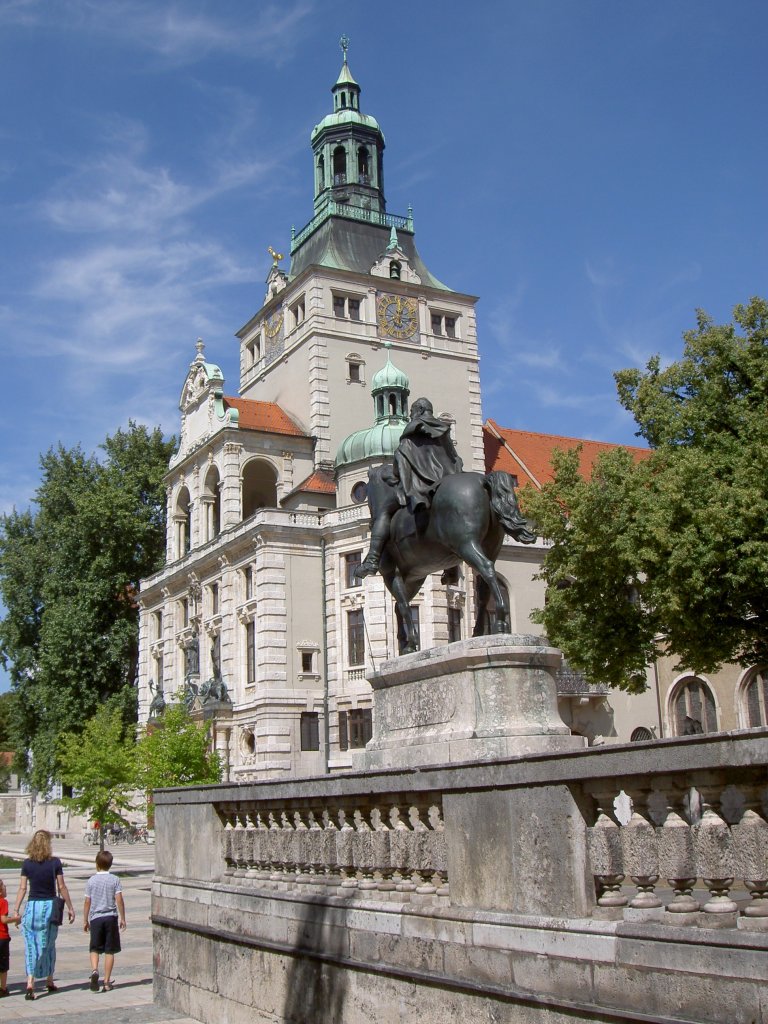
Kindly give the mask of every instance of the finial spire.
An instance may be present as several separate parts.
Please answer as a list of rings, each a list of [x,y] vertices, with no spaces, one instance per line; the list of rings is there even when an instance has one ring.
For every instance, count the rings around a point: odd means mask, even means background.
[[[204,361],[204,356],[203,354],[205,346],[202,338],[198,338],[196,342],[196,348],[197,352],[196,361]]]
[[[348,36],[344,33],[341,37],[339,43],[343,53],[343,61],[345,65],[347,62],[347,53],[349,46],[350,40]]]

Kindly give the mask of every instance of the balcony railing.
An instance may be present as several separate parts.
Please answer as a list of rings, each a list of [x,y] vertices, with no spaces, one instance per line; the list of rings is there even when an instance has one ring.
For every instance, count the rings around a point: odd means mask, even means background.
[[[331,216],[336,216],[389,228],[393,227],[413,233],[414,227],[412,212],[405,216],[383,213],[378,211],[365,209],[345,203],[338,203],[330,199],[324,210],[310,221],[302,230],[297,233],[292,234],[291,247],[291,255],[295,252],[303,242]]]

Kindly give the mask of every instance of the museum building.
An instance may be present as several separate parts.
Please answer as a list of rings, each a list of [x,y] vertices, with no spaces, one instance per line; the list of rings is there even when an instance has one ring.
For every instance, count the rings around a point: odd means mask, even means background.
[[[345,769],[371,736],[372,694],[367,678],[375,667],[397,654],[395,608],[379,574],[360,581],[354,574],[368,546],[367,470],[392,458],[415,397],[430,397],[436,415],[450,423],[454,443],[466,470],[506,469],[522,485],[541,486],[548,477],[552,449],[579,444],[575,439],[508,430],[482,416],[475,296],[448,288],[429,271],[416,250],[413,216],[387,213],[384,190],[384,136],[375,118],[361,111],[360,87],[351,74],[346,54],[332,91],[333,109],[311,132],[314,173],[314,217],[292,238],[288,271],[275,251],[262,306],[237,333],[240,346],[239,395],[226,395],[224,377],[199,340],[182,388],[180,442],[167,473],[167,547],[165,568],[141,583],[139,718],[146,723],[179,694],[208,722],[229,781],[248,781]],[[662,662],[651,670],[647,693],[633,697],[588,683],[566,668],[558,680],[562,718],[590,741],[626,741],[681,732],[684,717],[697,709],[718,728],[746,727],[755,713],[765,723],[766,681],[762,673],[737,673],[722,685],[673,671]],[[431,575],[413,604],[422,647],[471,637],[478,608],[472,572],[465,569],[450,586]],[[508,591],[513,632],[539,632],[529,614],[544,601],[543,584],[535,578],[546,548],[506,539],[496,567]],[[584,441],[582,457],[586,471],[606,444]]]

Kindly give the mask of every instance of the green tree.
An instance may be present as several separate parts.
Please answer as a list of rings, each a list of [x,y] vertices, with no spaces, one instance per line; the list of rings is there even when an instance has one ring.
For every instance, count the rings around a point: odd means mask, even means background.
[[[138,650],[138,582],[163,564],[165,499],[163,480],[174,445],[160,433],[132,423],[104,441],[100,457],[86,456],[80,448],[51,450],[41,458],[42,476],[32,510],[11,513],[0,520],[0,595],[7,611],[0,625],[0,658],[8,668],[17,702],[14,729],[20,770],[25,771],[34,787],[44,790],[56,775],[58,738],[62,733],[77,732],[105,699],[116,697],[126,721],[135,720],[135,680]]]
[[[137,745],[137,777],[139,786],[149,794],[157,788],[212,783],[220,782],[222,769],[219,754],[210,751],[210,739],[208,727],[198,724],[191,716],[185,705],[181,701],[167,705],[156,722],[143,729]]]
[[[554,480],[537,493],[527,488],[523,497],[526,512],[538,523],[541,534],[552,541],[541,575],[548,585],[546,606],[536,614],[550,638],[588,678],[632,690],[642,687],[645,668],[660,652],[670,654],[693,671],[713,671],[726,661],[749,665],[768,662],[768,360],[768,303],[755,297],[748,305],[735,307],[733,324],[716,325],[700,311],[696,329],[685,333],[682,359],[665,368],[655,356],[644,371],[632,368],[615,374],[621,403],[635,416],[641,436],[652,446],[648,459],[637,461],[621,448],[600,457],[589,480],[579,477],[576,453],[558,453],[554,460]]]
[[[77,813],[99,822],[102,827],[100,842],[102,850],[104,845],[103,826],[113,822],[122,822],[126,820],[123,813],[131,808],[131,796],[136,784],[136,746],[131,726],[126,730],[121,707],[118,702],[113,701],[99,708],[95,715],[86,722],[82,731],[65,733],[59,739],[59,763],[62,782],[73,789],[73,796],[62,798],[62,803]]]

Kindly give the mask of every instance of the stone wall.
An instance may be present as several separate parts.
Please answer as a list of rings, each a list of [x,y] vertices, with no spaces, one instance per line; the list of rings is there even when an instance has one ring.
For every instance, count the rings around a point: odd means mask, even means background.
[[[508,1022],[612,1021],[767,1022],[768,877],[768,732],[753,732],[586,750],[469,765],[396,772],[381,771],[283,783],[164,791],[157,796],[157,867],[153,900],[157,999],[202,1021],[327,1022]],[[631,802],[632,814],[617,816],[613,803],[620,793]]]

